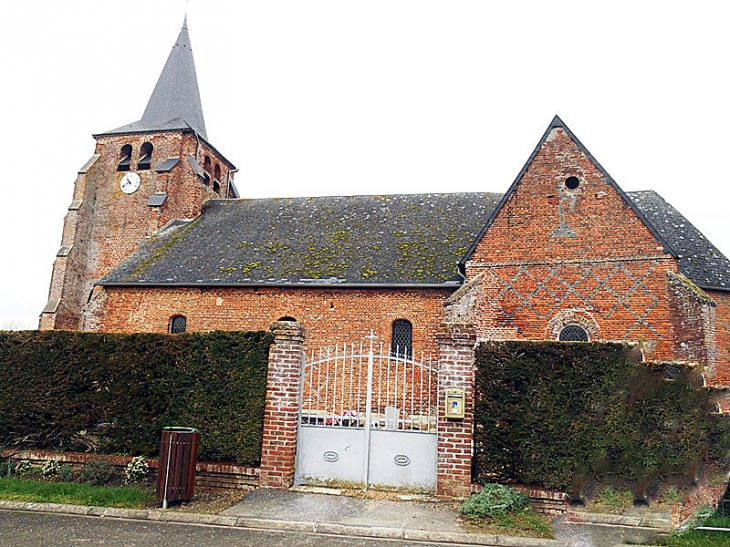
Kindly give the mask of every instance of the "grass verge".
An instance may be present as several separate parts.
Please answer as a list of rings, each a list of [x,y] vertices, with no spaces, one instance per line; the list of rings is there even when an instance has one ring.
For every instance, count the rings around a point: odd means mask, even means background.
[[[115,487],[99,486],[69,482],[50,482],[12,477],[2,477],[0,481],[0,499],[13,501],[69,504],[127,508],[141,508],[153,498],[152,494],[148,491],[132,486]]]
[[[466,529],[472,532],[539,538],[554,539],[554,533],[547,517],[540,515],[530,508],[521,511],[510,513],[503,516],[478,518],[462,516],[462,521],[465,525]]]
[[[660,538],[655,541],[655,544],[670,547],[730,547],[730,532],[708,531],[693,529],[682,532],[676,532],[666,537]],[[701,520],[697,526],[704,526],[722,528],[730,528],[730,517],[719,516],[715,515]]]

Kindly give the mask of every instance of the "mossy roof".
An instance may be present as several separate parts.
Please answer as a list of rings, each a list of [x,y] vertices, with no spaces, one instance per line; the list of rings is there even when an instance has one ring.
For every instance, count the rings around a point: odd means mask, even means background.
[[[451,193],[368,196],[260,199],[256,200],[214,200],[206,204],[201,215],[192,222],[178,221],[145,242],[125,261],[99,282],[103,285],[185,285],[192,286],[266,284],[319,285],[434,285],[454,286],[461,283],[457,265],[480,233],[503,195],[495,193]],[[715,247],[682,215],[652,190],[625,193],[678,257],[680,272],[703,289],[730,290],[730,261]]]
[[[654,191],[637,191],[626,193],[657,231],[672,248],[679,261],[679,271],[699,287],[705,289],[730,290],[730,261],[694,226],[678,211]]]
[[[216,200],[208,202],[199,218],[191,224],[177,223],[147,241],[131,256],[102,280],[101,284],[205,285],[272,284],[383,285],[460,285],[458,263],[503,195],[492,193],[451,193],[368,196],[260,199],[254,200]]]

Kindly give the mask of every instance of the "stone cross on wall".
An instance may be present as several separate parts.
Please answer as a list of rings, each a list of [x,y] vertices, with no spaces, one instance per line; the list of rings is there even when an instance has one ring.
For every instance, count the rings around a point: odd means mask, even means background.
[[[571,228],[567,224],[565,220],[565,213],[564,204],[567,199],[573,203],[575,199],[574,195],[564,196],[564,182],[559,182],[557,186],[558,194],[558,203],[560,219],[560,225],[552,232],[551,237],[577,237],[577,233]]]

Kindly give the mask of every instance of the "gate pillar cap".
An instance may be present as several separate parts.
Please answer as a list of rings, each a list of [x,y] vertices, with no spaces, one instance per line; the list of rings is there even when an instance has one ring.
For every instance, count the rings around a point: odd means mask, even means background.
[[[303,341],[305,337],[304,327],[300,323],[293,321],[277,321],[272,325],[270,330],[274,335],[276,337],[288,338]]]
[[[436,338],[441,342],[449,342],[464,345],[473,345],[476,341],[477,337],[476,330],[472,324],[468,323],[443,323],[436,334]]]

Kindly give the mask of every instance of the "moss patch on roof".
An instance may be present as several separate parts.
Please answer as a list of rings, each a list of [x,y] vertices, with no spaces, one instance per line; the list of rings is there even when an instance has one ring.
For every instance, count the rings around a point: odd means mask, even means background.
[[[364,196],[210,201],[204,208],[198,222],[173,234],[161,235],[155,246],[143,246],[131,257],[106,277],[101,283],[186,284],[310,283],[315,284],[454,284],[459,283],[458,262],[502,195],[483,193],[456,193],[378,196]]]

